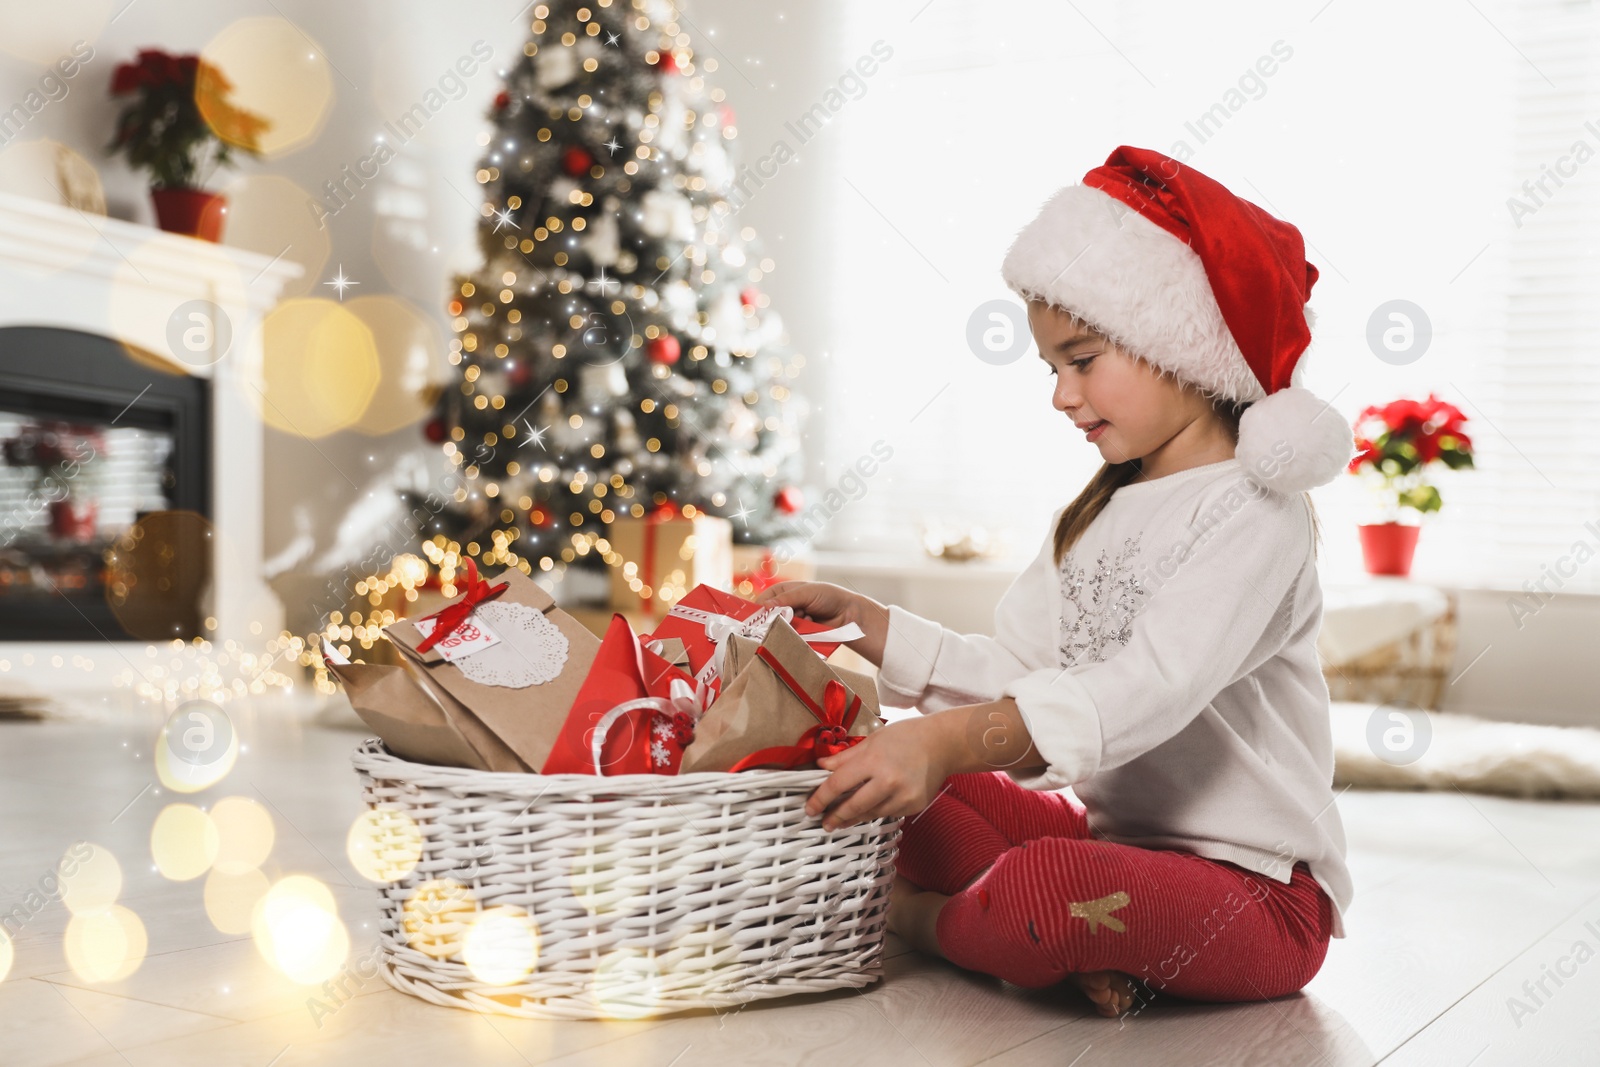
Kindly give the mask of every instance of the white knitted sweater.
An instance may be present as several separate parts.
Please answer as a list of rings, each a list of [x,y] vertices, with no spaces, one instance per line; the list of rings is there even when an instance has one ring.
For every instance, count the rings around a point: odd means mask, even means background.
[[[1329,698],[1315,646],[1323,609],[1310,514],[1305,498],[1268,492],[1250,481],[1235,458],[1120,487],[1058,568],[1053,561],[1053,533],[996,607],[996,636],[960,635],[897,607],[892,608],[880,682],[886,703],[933,712],[1012,696],[1047,767],[1037,774],[1007,773],[1030,789],[1071,789],[1086,808],[1093,832],[1108,841],[1150,848],[1181,848],[1207,858],[1225,860],[1286,883],[1300,859],[1334,902],[1334,937],[1345,937],[1342,917],[1354,892],[1345,859],[1345,837],[1331,786],[1333,767]]]

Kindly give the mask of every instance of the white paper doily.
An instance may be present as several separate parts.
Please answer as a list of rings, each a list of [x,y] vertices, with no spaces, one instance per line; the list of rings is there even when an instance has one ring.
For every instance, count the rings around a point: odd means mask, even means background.
[[[480,684],[509,688],[523,688],[548,682],[559,676],[569,654],[569,640],[544,613],[528,605],[491,601],[476,608],[473,618],[481,621],[501,639],[500,643],[454,661],[454,665],[469,679]]]

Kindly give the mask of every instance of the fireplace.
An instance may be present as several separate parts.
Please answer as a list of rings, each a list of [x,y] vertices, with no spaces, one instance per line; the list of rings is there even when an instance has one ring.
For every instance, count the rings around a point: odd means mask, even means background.
[[[0,641],[153,640],[205,636],[210,580],[209,381],[155,369],[159,362],[146,355],[137,363],[119,343],[98,335],[57,328],[15,327],[0,329],[0,553]]]
[[[145,661],[130,645],[204,638],[249,652],[282,631],[283,608],[262,576],[264,430],[257,406],[261,363],[260,322],[301,268],[287,261],[0,192],[0,681],[12,679],[43,687],[92,686],[97,669],[121,670]]]

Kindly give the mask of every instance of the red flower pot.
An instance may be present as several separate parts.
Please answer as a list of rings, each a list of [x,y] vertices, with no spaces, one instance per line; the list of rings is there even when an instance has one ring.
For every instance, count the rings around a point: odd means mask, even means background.
[[[1421,526],[1391,522],[1379,524],[1366,524],[1358,526],[1366,569],[1369,574],[1403,576],[1409,575]]]
[[[166,231],[195,237],[213,242],[220,242],[227,202],[223,195],[199,189],[179,188],[151,189],[151,194],[159,227]]]

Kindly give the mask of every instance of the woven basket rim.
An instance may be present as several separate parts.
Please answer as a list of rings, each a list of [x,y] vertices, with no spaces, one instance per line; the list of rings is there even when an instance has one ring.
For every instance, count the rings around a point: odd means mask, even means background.
[[[646,773],[603,776],[574,773],[547,775],[531,772],[495,772],[414,762],[401,758],[387,749],[379,738],[371,737],[362,742],[351,755],[351,762],[358,771],[382,779],[409,781],[425,779],[432,785],[454,786],[480,792],[521,793],[536,789],[545,795],[592,794],[598,790],[610,794],[659,794],[663,788],[693,792],[735,789],[742,792],[786,791],[817,786],[833,772],[821,768],[793,770],[755,769],[737,772],[714,771],[667,775]]]

